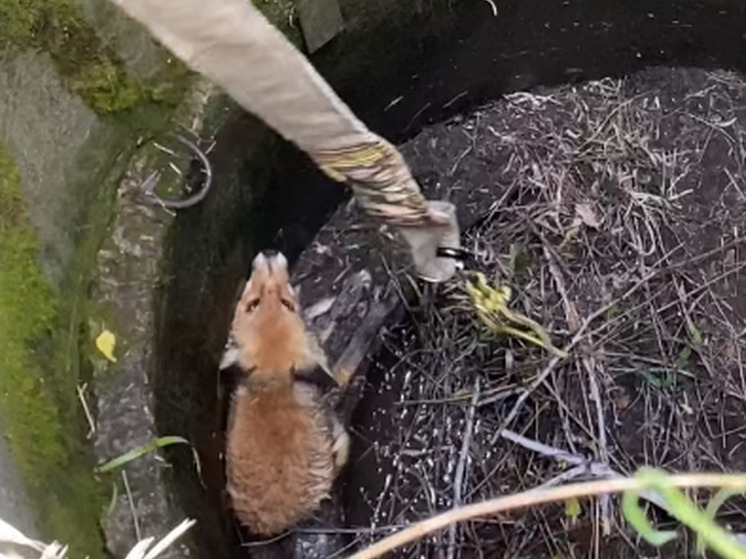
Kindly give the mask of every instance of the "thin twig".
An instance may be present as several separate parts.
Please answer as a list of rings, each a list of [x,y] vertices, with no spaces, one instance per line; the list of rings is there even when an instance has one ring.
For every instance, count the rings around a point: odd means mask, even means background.
[[[573,465],[586,465],[590,462],[585,458],[545,444],[527,438],[507,429],[500,432],[500,436],[525,448],[546,457],[552,458],[558,460],[562,460]]]
[[[595,372],[596,372],[595,361],[592,357],[584,356],[581,360],[586,371],[591,389],[591,398],[595,404],[598,439],[599,442],[598,447],[599,457],[602,463],[608,463],[609,459],[606,430],[606,426],[602,399]],[[611,503],[607,496],[603,496],[600,502],[603,526],[603,532],[606,537],[611,533],[611,525],[610,521],[611,513]]]
[[[468,410],[463,438],[463,442],[459,460],[455,475],[453,505],[455,507],[461,506],[464,480],[468,467],[469,453],[474,423],[475,414],[480,391],[479,378],[475,382],[471,404]],[[447,559],[453,559],[455,554],[456,538],[456,526],[455,524],[450,527]]]
[[[140,529],[139,522],[135,505],[132,494],[130,488],[127,475],[125,470],[122,470],[121,473],[125,490],[132,515],[135,532],[135,534],[138,540],[142,540]]]
[[[568,344],[562,348],[562,351],[567,354],[584,338],[586,331],[593,322],[614,307],[634,294],[650,280],[668,270],[664,269],[655,269],[636,282],[622,295],[613,301],[602,306],[591,314],[585,319],[576,333]],[[546,366],[528,387],[527,391],[520,396],[498,430],[498,433],[507,428],[517,416],[525,402],[537,387],[543,383],[556,367],[564,359],[554,356]],[[493,444],[499,435],[497,433],[493,439]]]
[[[539,486],[534,490],[538,490],[566,482],[581,476],[588,476],[598,478],[620,478],[624,476],[606,463],[587,460],[586,458],[568,452],[525,437],[512,431],[503,430],[502,437],[527,449],[547,457],[563,461],[575,466]],[[640,497],[667,511],[667,505],[656,493],[648,492],[642,492]]]
[[[96,432],[95,422],[90,411],[87,401],[85,397],[85,391],[87,387],[87,384],[85,384],[81,387],[80,385],[76,386],[76,389],[79,400],[83,408],[85,417],[89,427],[89,430],[86,436],[87,439],[90,439]]]

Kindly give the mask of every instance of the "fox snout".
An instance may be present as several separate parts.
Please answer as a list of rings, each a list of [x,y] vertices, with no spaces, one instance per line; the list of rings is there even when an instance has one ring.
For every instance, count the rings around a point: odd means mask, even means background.
[[[271,273],[274,270],[280,270],[286,272],[288,268],[288,263],[286,258],[283,253],[275,250],[265,250],[258,253],[254,259],[252,265],[252,271],[267,272]]]
[[[252,263],[252,268],[250,277],[246,284],[242,297],[243,299],[253,292],[263,298],[265,288],[274,291],[281,291],[294,300],[297,294],[294,288],[290,285],[289,278],[288,261],[284,254],[278,251],[272,250],[265,250],[258,253],[255,257]]]
[[[292,369],[304,369],[312,363],[318,361],[315,341],[307,330],[300,315],[297,293],[290,283],[287,258],[281,252],[265,250],[257,254],[253,260],[251,273],[236,307],[229,342],[221,362],[221,370],[236,364],[246,371],[259,369],[263,373],[283,376],[288,375]]]

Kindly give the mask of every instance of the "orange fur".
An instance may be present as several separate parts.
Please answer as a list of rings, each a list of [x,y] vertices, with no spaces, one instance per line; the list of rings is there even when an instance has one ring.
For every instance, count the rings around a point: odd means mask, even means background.
[[[349,437],[332,411],[326,406],[320,389],[312,384],[294,380],[293,371],[303,371],[327,364],[324,353],[299,316],[295,294],[290,286],[285,258],[281,254],[270,256],[261,254],[255,259],[252,274],[238,304],[233,324],[232,336],[237,348],[236,362],[246,373],[246,377],[233,396],[226,449],[228,490],[236,516],[252,532],[265,536],[278,534],[311,515],[329,494],[335,477],[346,461]]]
[[[237,307],[232,326],[232,334],[239,347],[238,364],[245,370],[256,369],[259,374],[288,375],[292,369],[307,370],[319,365],[327,368],[326,358],[312,335],[308,332],[298,311],[298,301],[289,282],[286,259],[281,255],[268,259],[262,253],[255,259],[254,267]],[[249,305],[257,305],[252,310]]]

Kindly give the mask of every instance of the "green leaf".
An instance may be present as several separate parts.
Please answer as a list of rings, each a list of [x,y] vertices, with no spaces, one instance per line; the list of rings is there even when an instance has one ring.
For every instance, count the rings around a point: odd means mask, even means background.
[[[106,515],[108,518],[113,513],[116,505],[119,493],[117,483],[112,483],[112,495],[109,504],[107,508]]]
[[[96,473],[105,473],[125,465],[143,456],[156,451],[161,448],[175,444],[186,444],[191,446],[189,442],[182,437],[176,436],[164,436],[156,439],[142,446],[135,448],[120,456],[96,468]]]
[[[514,243],[509,246],[509,270],[513,276],[521,274],[526,271],[529,266],[529,256],[524,247]]]
[[[605,317],[606,321],[610,321],[616,317],[619,313],[619,307],[617,304],[613,304],[606,310],[605,315]]]
[[[640,373],[643,378],[650,384],[655,387],[661,389],[666,389],[675,387],[676,383],[676,374],[670,371],[661,369],[651,369],[649,370],[641,370]]]
[[[678,368],[681,368],[688,363],[689,358],[691,357],[692,351],[691,347],[687,345],[681,350],[678,356],[677,361]]]
[[[746,548],[742,547],[733,536],[716,523],[685,494],[670,483],[668,475],[663,471],[643,467],[637,475],[638,479],[643,482],[645,487],[655,491],[665,500],[666,510],[674,517],[697,534],[707,546],[724,559],[746,559]],[[623,494],[622,509],[625,517],[644,539],[653,545],[660,546],[674,538],[675,532],[655,530],[648,521],[644,511],[638,506],[639,491],[629,491]],[[723,494],[715,501],[724,499]]]
[[[703,337],[701,331],[696,327],[692,325],[690,335],[691,333],[691,339],[692,345],[696,348],[700,348],[703,342]]]
[[[676,531],[662,531],[656,530],[648,520],[645,512],[639,505],[639,494],[633,491],[625,492],[622,498],[622,509],[624,517],[640,536],[653,546],[659,547],[671,541],[677,537]]]
[[[577,498],[574,497],[565,501],[565,516],[572,520],[576,520],[580,515],[582,511],[580,503]]]
[[[730,497],[740,495],[741,491],[725,488],[721,488],[713,497],[706,507],[705,513],[710,520],[714,522],[718,511],[720,508]],[[704,540],[700,534],[697,534],[696,550],[697,554],[704,554],[705,546]]]

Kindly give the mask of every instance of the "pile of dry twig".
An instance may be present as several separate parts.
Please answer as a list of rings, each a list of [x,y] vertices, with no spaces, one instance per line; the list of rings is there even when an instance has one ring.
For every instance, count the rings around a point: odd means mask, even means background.
[[[371,529],[360,532],[360,543],[374,542],[382,533],[450,507],[536,487],[547,487],[574,480],[620,476],[647,464],[673,471],[746,471],[744,407],[746,386],[742,363],[746,307],[738,298],[746,284],[741,257],[746,225],[746,83],[733,73],[657,68],[620,80],[609,79],[533,93],[514,94],[467,117],[428,129],[403,149],[406,154],[430,149],[442,167],[446,190],[457,196],[458,187],[487,189],[494,203],[465,235],[465,245],[477,255],[470,267],[484,272],[490,281],[513,288],[512,308],[540,322],[570,357],[564,360],[512,338],[496,338],[478,321],[459,281],[425,294],[404,322],[387,333],[376,390],[395,401],[372,420],[382,427],[365,431],[381,477],[358,488],[369,508]],[[603,498],[558,505],[467,523],[406,547],[399,557],[635,557],[640,544],[624,530],[615,499]],[[744,505],[736,499],[723,508],[720,516],[737,531],[746,528]],[[685,556],[692,543],[681,539],[671,548],[647,551],[647,556]],[[468,138],[466,149],[449,146],[448,134]],[[484,181],[485,165],[496,170],[490,184]]]

